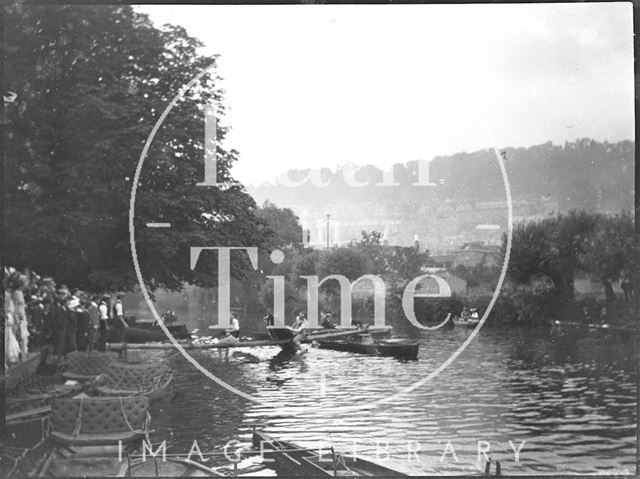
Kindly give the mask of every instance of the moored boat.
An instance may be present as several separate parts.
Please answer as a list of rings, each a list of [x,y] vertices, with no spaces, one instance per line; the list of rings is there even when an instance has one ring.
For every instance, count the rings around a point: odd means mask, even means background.
[[[366,332],[372,335],[376,339],[386,338],[390,336],[392,331],[392,326],[383,326],[367,325],[365,326],[359,326],[343,327],[337,326],[333,328],[324,328],[320,327],[314,328],[305,328],[308,333],[308,338],[312,340],[315,335],[324,335],[330,333],[355,332],[366,329]]]
[[[136,364],[114,363],[108,372],[98,379],[95,386],[95,392],[104,396],[117,396],[121,397],[130,396],[138,396],[147,397],[151,401],[167,396],[171,389],[173,377],[173,373],[167,366],[162,363]]]
[[[406,359],[417,359],[419,348],[419,342],[405,339],[391,339],[387,340],[381,340],[376,342],[379,355],[390,356]]]
[[[92,380],[108,371],[111,364],[117,360],[118,355],[113,352],[85,352],[75,351],[68,354],[64,364],[64,370],[61,375],[65,378],[80,381],[85,381]]]
[[[169,341],[169,338],[159,326],[155,325],[156,326],[142,327],[129,327],[124,330],[124,338],[127,343],[137,343],[154,342]],[[181,325],[171,325],[167,326],[168,330],[175,339],[190,339],[190,334],[185,325],[179,324]]]
[[[37,477],[124,477],[157,476],[170,477],[219,476],[221,474],[205,465],[189,459],[172,455],[149,457],[134,455],[144,440],[148,440],[150,417],[148,413],[149,399],[141,397],[113,398],[86,398],[60,400],[55,402],[52,408],[51,429],[50,438],[57,446],[37,464],[34,472]]]
[[[325,451],[325,454],[319,454],[317,447],[313,449],[306,449],[285,441],[280,441],[261,431],[253,431],[253,446],[263,454],[265,459],[271,459],[278,476],[294,476],[299,477],[322,476],[369,476],[392,477],[407,477],[407,475],[367,460],[357,457],[347,457],[335,452],[332,448]]]
[[[164,460],[160,457],[132,458],[131,450],[125,450],[126,455],[119,456],[118,445],[113,446],[93,447],[82,447],[70,449],[60,448],[55,449],[47,458],[38,474],[38,477],[220,477],[222,474],[203,464],[185,457],[175,457],[167,456]]]
[[[13,387],[5,389],[5,411],[7,421],[15,415],[16,417],[21,416],[30,411],[36,411],[48,406],[53,399],[72,395],[81,391],[83,387],[81,383],[72,380],[67,381],[59,374],[48,376],[44,376],[36,375],[25,378],[22,382],[12,385]]]

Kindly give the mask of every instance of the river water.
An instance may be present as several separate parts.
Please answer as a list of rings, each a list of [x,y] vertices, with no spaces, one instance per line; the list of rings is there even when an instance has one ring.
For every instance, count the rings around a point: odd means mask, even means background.
[[[173,452],[187,452],[196,440],[202,452],[218,452],[230,440],[249,446],[252,426],[257,425],[276,437],[312,448],[333,446],[340,452],[357,453],[408,474],[464,474],[477,472],[484,467],[483,450],[489,449],[487,455],[500,461],[504,474],[634,474],[636,461],[636,395],[635,348],[633,339],[609,338],[554,341],[546,331],[484,329],[447,369],[425,384],[386,403],[372,404],[424,378],[446,360],[470,334],[470,330],[458,328],[448,331],[422,332],[419,360],[403,362],[394,358],[371,357],[310,347],[307,351],[294,357],[281,355],[276,347],[246,349],[260,362],[242,362],[232,356],[227,362],[214,351],[198,351],[193,357],[218,377],[255,398],[257,402],[233,394],[206,377],[177,353],[169,359],[176,371],[176,397],[155,407],[153,421],[155,440],[168,440]],[[357,410],[342,411],[347,406]]]

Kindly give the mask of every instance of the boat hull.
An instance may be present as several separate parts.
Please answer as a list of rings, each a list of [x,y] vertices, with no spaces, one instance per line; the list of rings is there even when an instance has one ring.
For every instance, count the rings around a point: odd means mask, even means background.
[[[124,336],[126,343],[137,343],[154,342],[169,341],[169,339],[162,329],[158,327],[150,328],[143,328],[131,327],[125,329]],[[185,325],[173,325],[168,327],[169,332],[177,339],[187,339],[191,337],[187,330]]]
[[[416,341],[377,341],[371,344],[364,344],[343,340],[319,340],[318,344],[320,348],[361,354],[389,356],[405,359],[417,359],[420,344]]]
[[[309,477],[348,476],[406,477],[406,475],[366,460],[356,457],[341,457],[345,461],[340,460],[334,463],[331,450],[327,449],[323,452],[322,457],[319,456],[317,447],[313,449],[304,449],[289,442],[278,440],[261,431],[253,431],[253,444],[255,448],[260,450],[267,461],[266,466],[275,468],[278,476]]]
[[[419,351],[419,344],[417,341],[407,342],[382,341],[377,344],[378,354],[385,356],[392,356],[397,358],[414,360],[417,359]]]
[[[464,319],[458,318],[453,320],[453,322],[455,326],[460,327],[475,328],[478,324],[480,320],[478,319],[470,319],[466,320]]]
[[[118,456],[117,446],[105,446],[89,448],[74,448],[75,454],[70,454],[68,449],[58,448],[51,452],[38,473],[38,477],[141,477],[145,476],[154,477],[220,477],[222,474],[202,464],[185,458],[175,457],[168,457],[163,462],[162,457],[148,457],[144,460],[139,459],[131,460],[127,457],[126,450],[122,455],[122,461]]]
[[[289,340],[293,341],[299,333],[291,327],[286,326],[282,327],[270,326],[266,328],[269,337],[272,341],[276,341]]]
[[[348,352],[360,354],[376,355],[378,352],[378,347],[374,344],[361,344],[353,343],[343,340],[320,340],[318,342],[320,349],[330,349],[332,350]]]

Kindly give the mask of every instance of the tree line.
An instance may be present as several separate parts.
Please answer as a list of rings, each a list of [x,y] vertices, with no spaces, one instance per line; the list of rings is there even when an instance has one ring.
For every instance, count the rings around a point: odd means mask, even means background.
[[[640,251],[635,233],[634,219],[629,212],[623,212],[613,215],[572,210],[572,211],[542,220],[516,226],[513,233],[513,239],[508,271],[510,280],[518,284],[528,284],[537,279],[548,278],[561,299],[566,302],[573,302],[575,298],[574,279],[576,272],[580,271],[592,274],[601,282],[608,301],[614,301],[615,297],[612,283],[623,280],[637,291],[640,278]],[[506,236],[503,241],[503,255],[506,247]]]

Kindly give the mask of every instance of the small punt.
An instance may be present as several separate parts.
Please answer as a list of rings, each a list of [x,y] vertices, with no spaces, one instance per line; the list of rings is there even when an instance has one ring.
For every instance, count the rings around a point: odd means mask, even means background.
[[[161,457],[150,457],[133,460],[126,456],[119,458],[118,446],[86,446],[72,449],[57,448],[49,457],[37,477],[218,477],[224,475],[198,462],[180,457],[167,457],[164,462]]]
[[[83,397],[59,399],[52,402],[51,431],[48,439],[53,447],[50,453],[43,458],[30,476],[43,477],[131,477],[150,476],[171,477],[218,476],[222,474],[202,464],[182,457],[167,457],[166,461],[160,456],[141,458],[135,455],[150,431],[149,399],[145,397]]]

